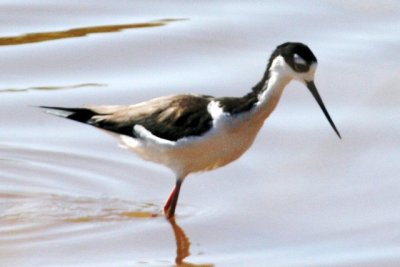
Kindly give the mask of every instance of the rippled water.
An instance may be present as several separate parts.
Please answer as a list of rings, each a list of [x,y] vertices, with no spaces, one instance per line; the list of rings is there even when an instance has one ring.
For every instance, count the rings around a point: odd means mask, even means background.
[[[248,3],[238,1],[210,2],[119,1],[111,5],[109,1],[33,1],[1,1],[0,32],[0,104],[0,266],[364,266],[398,266],[400,262],[400,216],[399,147],[400,143],[399,82],[400,38],[398,33],[400,6],[397,1],[327,1],[259,1]],[[344,139],[338,140],[312,98],[301,84],[293,83],[288,86],[277,109],[269,119],[252,148],[237,162],[213,172],[193,175],[185,181],[175,221],[166,221],[161,214],[162,205],[174,182],[173,174],[162,167],[143,161],[119,147],[114,139],[92,127],[50,116],[37,109],[38,105],[77,106],[88,104],[131,104],[157,96],[188,92],[216,95],[242,95],[258,81],[264,70],[269,53],[279,44],[288,40],[308,43],[320,61],[315,83]]]

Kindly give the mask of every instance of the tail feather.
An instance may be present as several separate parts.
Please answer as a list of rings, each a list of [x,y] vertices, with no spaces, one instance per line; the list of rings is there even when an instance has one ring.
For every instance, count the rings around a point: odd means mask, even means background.
[[[89,121],[93,116],[97,115],[98,114],[89,109],[85,108],[72,108],[56,107],[44,106],[40,106],[40,108],[44,108],[47,113],[61,117],[67,118],[73,120],[85,123]]]

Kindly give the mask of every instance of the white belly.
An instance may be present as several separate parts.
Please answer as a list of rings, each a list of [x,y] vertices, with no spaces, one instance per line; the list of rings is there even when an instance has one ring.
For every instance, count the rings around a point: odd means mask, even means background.
[[[263,120],[249,120],[251,114],[246,114],[233,117],[226,116],[217,122],[210,131],[201,136],[194,136],[178,140],[174,142],[158,138],[153,135],[143,128],[135,129],[144,137],[136,139],[125,136],[120,136],[122,145],[137,154],[144,159],[165,165],[174,171],[180,177],[185,177],[188,173],[210,170],[223,166],[237,159],[250,147],[263,123]]]

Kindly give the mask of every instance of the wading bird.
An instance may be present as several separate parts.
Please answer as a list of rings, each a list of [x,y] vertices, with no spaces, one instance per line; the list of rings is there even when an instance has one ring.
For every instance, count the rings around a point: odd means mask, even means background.
[[[169,218],[174,216],[181,185],[187,175],[191,173],[211,170],[225,165],[239,158],[252,144],[257,134],[265,121],[275,108],[286,85],[292,80],[297,80],[303,83],[309,90],[319,105],[333,129],[340,138],[340,134],[325,107],[314,83],[314,75],[317,65],[317,59],[309,48],[301,43],[288,42],[278,46],[271,55],[262,79],[253,87],[251,91],[242,97],[216,97],[205,95],[186,94],[161,97],[137,104],[118,106],[89,106],[81,108],[50,107],[42,105],[49,113],[91,125],[114,133],[122,146],[134,152],[144,159],[164,165],[172,170],[176,176],[176,184],[164,205],[164,214]]]

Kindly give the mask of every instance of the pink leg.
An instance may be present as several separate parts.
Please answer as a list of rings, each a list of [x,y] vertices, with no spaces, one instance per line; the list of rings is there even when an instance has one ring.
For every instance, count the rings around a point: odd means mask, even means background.
[[[167,218],[171,218],[175,216],[174,215],[178,199],[180,191],[180,186],[181,188],[182,181],[178,179],[176,183],[165,203],[164,206],[163,211],[164,209],[164,214]]]
[[[176,184],[171,191],[165,203],[164,204],[163,210],[165,215],[167,214],[168,210],[170,207],[172,199],[175,194],[176,190]]]

